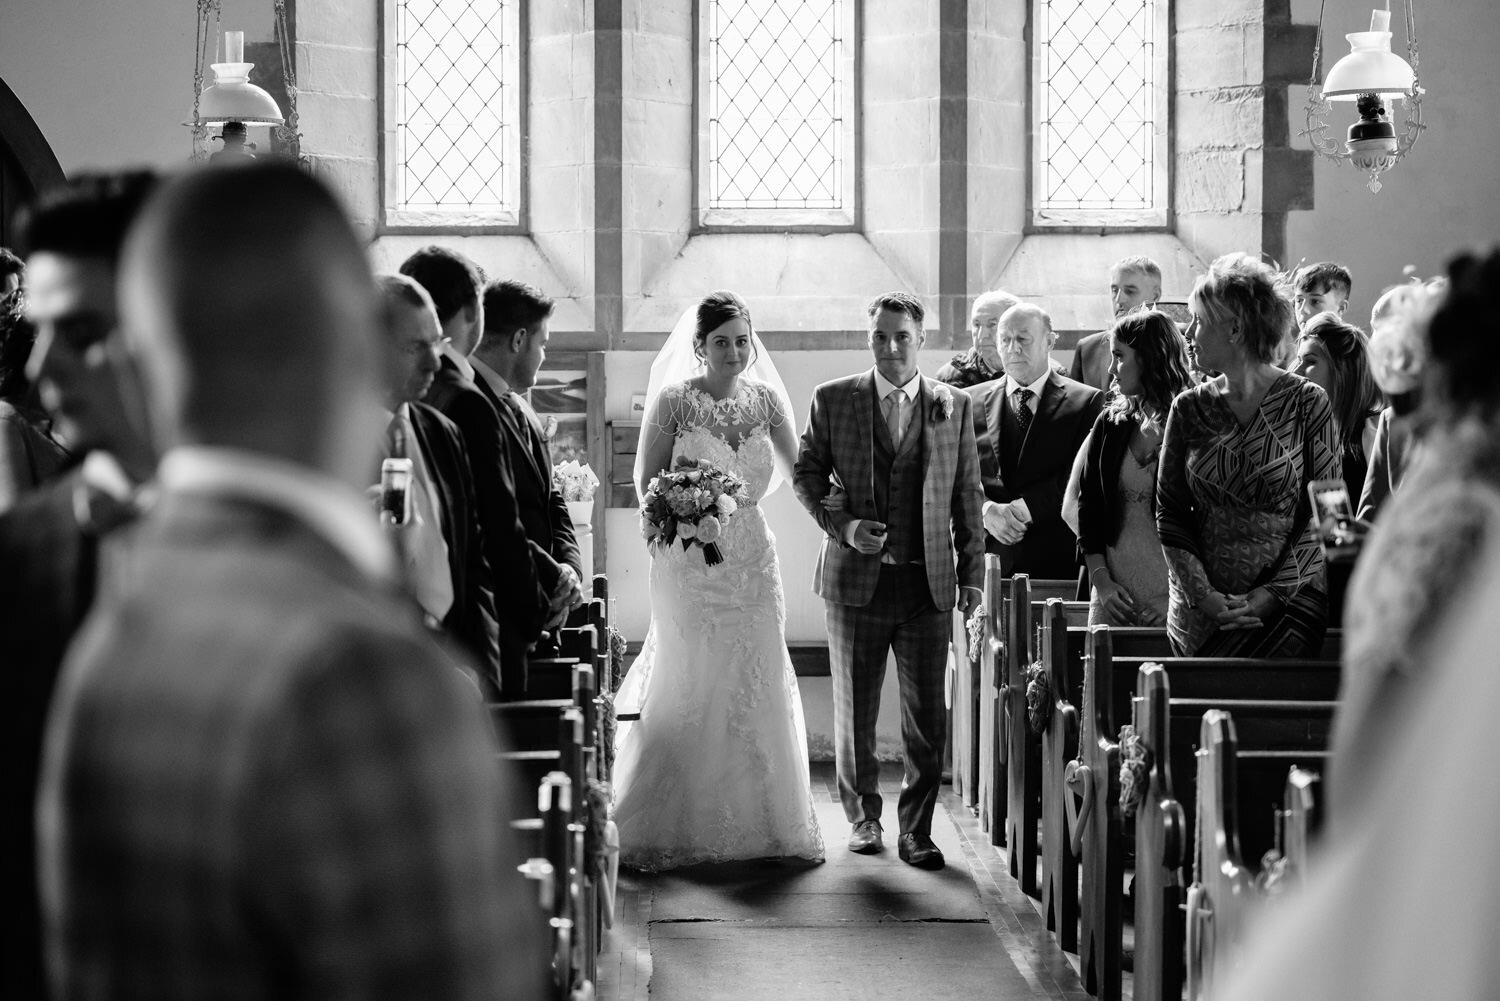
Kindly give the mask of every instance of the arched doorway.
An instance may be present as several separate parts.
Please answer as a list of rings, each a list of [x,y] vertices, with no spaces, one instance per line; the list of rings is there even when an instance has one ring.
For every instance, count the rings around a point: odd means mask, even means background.
[[[10,246],[13,242],[13,218],[16,210],[41,188],[62,182],[65,178],[62,168],[46,139],[26,108],[4,80],[0,78],[0,246]]]

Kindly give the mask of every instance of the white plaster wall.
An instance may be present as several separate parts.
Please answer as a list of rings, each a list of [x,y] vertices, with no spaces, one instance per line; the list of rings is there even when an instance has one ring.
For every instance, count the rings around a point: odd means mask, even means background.
[[[66,172],[139,165],[167,168],[187,163],[192,153],[189,129],[180,123],[192,117],[196,5],[186,0],[5,0],[0,3],[0,74],[34,118]],[[247,43],[272,38],[271,4],[244,2],[224,5],[224,29],[245,29]]]
[[[1405,160],[1382,177],[1382,191],[1373,195],[1350,166],[1317,161],[1313,210],[1290,213],[1287,238],[1289,262],[1336,260],[1352,269],[1354,292],[1347,316],[1367,329],[1373,301],[1384,288],[1403,280],[1402,267],[1412,265],[1420,276],[1438,275],[1455,250],[1500,241],[1500,135],[1491,125],[1490,107],[1500,92],[1500,62],[1493,57],[1500,45],[1500,6],[1493,0],[1446,0],[1442,4],[1418,3],[1419,72],[1426,93],[1422,109],[1427,128]],[[1343,35],[1369,26],[1370,0],[1328,0],[1325,18],[1325,68],[1349,51]],[[1292,87],[1290,110],[1292,135],[1304,127],[1305,87]],[[1329,120],[1339,134],[1358,117],[1351,105],[1337,105]],[[1293,0],[1293,16],[1297,21],[1317,22],[1317,0]],[[1405,57],[1405,32],[1397,28],[1392,48]],[[1393,25],[1400,22],[1404,3],[1392,3]],[[1399,132],[1405,105],[1391,117]],[[1306,149],[1306,139],[1293,140]]]

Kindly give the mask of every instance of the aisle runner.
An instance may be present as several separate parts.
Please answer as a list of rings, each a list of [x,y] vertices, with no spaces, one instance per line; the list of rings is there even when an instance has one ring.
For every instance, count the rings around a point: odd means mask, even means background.
[[[886,852],[876,856],[855,855],[845,849],[848,826],[837,803],[820,802],[816,806],[829,848],[826,864],[741,864],[668,873],[654,878],[650,933],[652,1001],[788,1001],[901,996],[905,992],[924,999],[1023,998],[1031,992],[1001,946],[982,909],[976,886],[965,866],[958,836],[942,810],[934,821],[934,839],[948,857],[948,869],[935,873],[916,870],[897,859],[894,832],[888,832]]]

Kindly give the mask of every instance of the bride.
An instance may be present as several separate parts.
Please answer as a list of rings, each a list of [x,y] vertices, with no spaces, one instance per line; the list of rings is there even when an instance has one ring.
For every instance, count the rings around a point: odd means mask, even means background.
[[[757,502],[785,479],[795,458],[796,438],[785,388],[753,332],[747,305],[730,291],[713,292],[683,316],[653,365],[635,470],[636,487],[643,496],[652,477],[681,456],[708,460],[744,478],[752,498],[731,516],[718,543],[724,562],[707,567],[702,548],[671,545],[654,549],[650,571],[652,622],[640,655],[627,675],[616,701],[622,708],[640,704],[640,720],[619,726],[615,773],[615,812],[623,864],[647,870],[761,857],[823,858],[823,845],[812,803],[802,704],[784,638],[784,599],[775,542]]]

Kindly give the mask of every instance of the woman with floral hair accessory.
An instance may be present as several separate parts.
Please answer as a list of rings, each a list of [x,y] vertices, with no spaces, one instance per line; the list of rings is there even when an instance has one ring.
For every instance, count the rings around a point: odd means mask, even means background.
[[[653,542],[650,575],[652,621],[640,655],[627,674],[615,701],[620,708],[640,707],[640,720],[621,723],[616,740],[615,819],[619,829],[622,865],[653,871],[700,863],[771,857],[823,858],[823,843],[811,799],[808,753],[800,696],[784,636],[785,604],[775,541],[758,503],[790,469],[797,447],[790,404],[776,369],[753,330],[749,309],[734,292],[713,292],[684,314],[653,365],[634,478],[642,500],[654,504],[664,472],[686,462],[694,470],[718,468],[743,482],[747,497],[725,510],[725,496],[716,499],[723,522],[711,517],[690,528],[686,546],[657,537],[657,526],[643,514],[643,530]],[[717,562],[706,560],[707,547],[692,546],[693,538],[712,543]],[[694,483],[716,479],[699,472],[687,477]],[[696,535],[709,520],[712,538]],[[682,502],[700,506],[707,500],[681,497]]]

